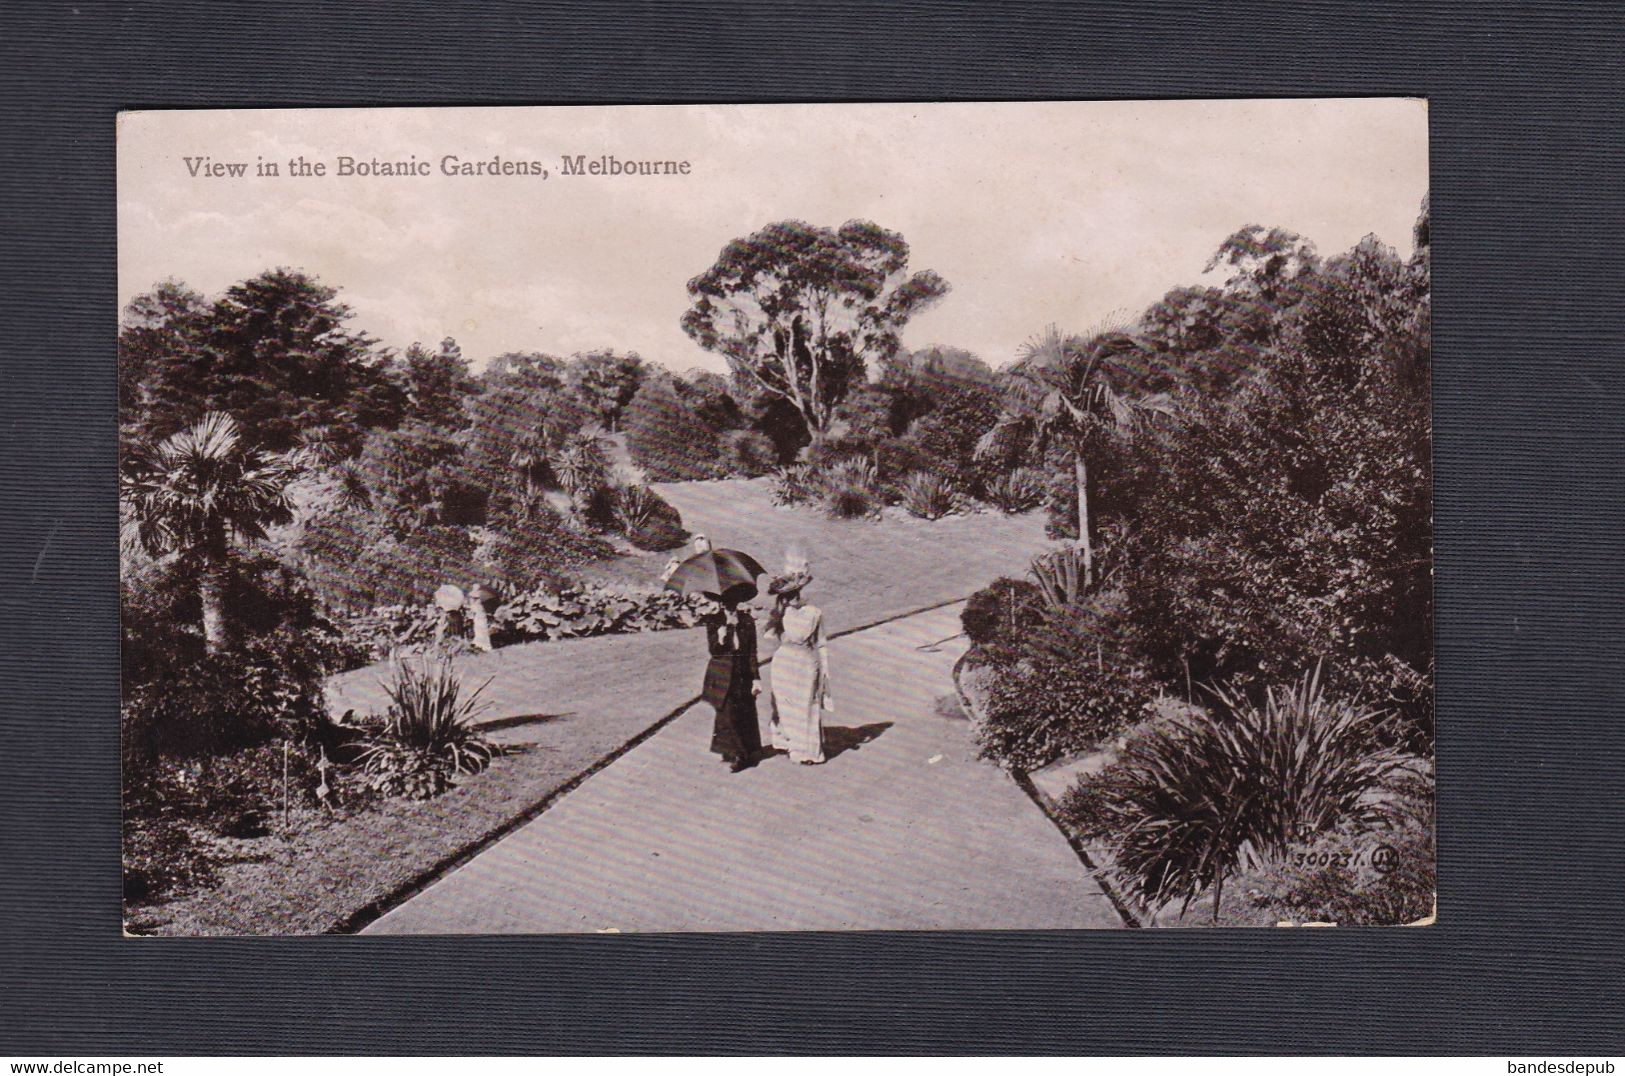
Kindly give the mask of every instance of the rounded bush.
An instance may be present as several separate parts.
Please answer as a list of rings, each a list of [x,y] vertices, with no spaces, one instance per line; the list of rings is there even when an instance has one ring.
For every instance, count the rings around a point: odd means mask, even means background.
[[[1115,655],[1097,662],[1094,655],[1080,656],[1069,662],[1027,661],[996,667],[986,706],[986,722],[976,731],[983,755],[1020,771],[1039,768],[1068,754],[1091,749],[1138,721],[1154,693],[1151,681],[1140,667]]]
[[[612,512],[616,528],[634,545],[641,549],[660,551],[671,549],[683,543],[688,537],[678,510],[646,485],[629,485],[615,490]]]
[[[769,473],[778,465],[779,460],[776,446],[765,434],[752,430],[730,430],[722,435],[723,457],[729,473],[747,477],[755,477]]]
[[[667,380],[652,378],[643,384],[628,406],[622,420],[628,450],[635,464],[654,481],[688,481],[720,477],[727,470],[717,433],[693,413]]]
[[[978,647],[1013,647],[1041,621],[1039,587],[1027,580],[1002,577],[971,596],[961,614],[961,624],[969,640]]]

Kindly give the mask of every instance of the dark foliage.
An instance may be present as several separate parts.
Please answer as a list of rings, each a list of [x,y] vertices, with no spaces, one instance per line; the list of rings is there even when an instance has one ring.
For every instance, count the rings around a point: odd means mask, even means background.
[[[1023,640],[1043,621],[1042,596],[1037,586],[1029,580],[1000,577],[970,597],[961,613],[961,625],[967,637],[985,659],[1001,662],[1010,660]]]
[[[612,490],[612,513],[616,529],[638,548],[648,550],[668,550],[682,544],[688,537],[679,512],[649,487],[641,485],[631,485]]]
[[[610,348],[575,355],[566,367],[566,381],[571,391],[587,408],[605,429],[614,430],[618,428],[625,410],[634,398],[649,373],[648,367],[636,353],[619,353]]]
[[[613,547],[599,537],[586,534],[568,524],[560,514],[542,505],[524,521],[507,522],[493,530],[485,555],[490,566],[489,577],[503,592],[513,593],[539,586],[557,587],[574,584],[584,567],[614,556]]]
[[[407,349],[401,368],[407,396],[407,414],[410,420],[428,426],[451,430],[466,428],[469,419],[464,406],[465,399],[479,390],[480,384],[472,377],[468,363],[454,339],[447,337],[434,352],[415,342]]]
[[[1066,656],[1042,655],[999,667],[989,690],[985,721],[976,731],[983,755],[1023,771],[1038,768],[1068,754],[1093,748],[1137,722],[1154,694],[1154,684],[1141,668],[1117,653],[1098,660],[1093,653],[1073,653]]]
[[[721,477],[727,469],[716,432],[691,411],[668,378],[649,378],[627,406],[623,422],[628,450],[635,464],[654,481],[683,481]]]
[[[278,268],[233,286],[208,306],[181,285],[169,283],[131,303],[120,339],[122,421],[150,439],[161,439],[193,424],[210,411],[228,412],[243,426],[252,442],[272,452],[294,448],[308,430],[323,429],[335,435],[398,423],[405,400],[390,365],[373,353],[373,341],[348,327],[351,311],[336,299],[337,292],[298,272]],[[341,437],[335,447],[346,455],[357,446]]]
[[[723,434],[721,440],[723,462],[732,476],[755,477],[770,473],[778,464],[777,448],[766,435],[753,430],[731,429]]]
[[[1007,460],[988,465],[976,457],[977,445],[999,420],[1000,404],[997,392],[992,386],[979,382],[945,380],[934,385],[929,401],[929,409],[915,419],[907,437],[935,472],[953,481],[962,492],[980,494],[982,483],[1011,466]]]
[[[465,587],[481,580],[486,573],[475,561],[475,541],[469,531],[461,527],[426,526],[398,536],[362,515],[345,514],[319,521],[307,529],[300,547],[308,577],[323,601],[336,610],[357,611],[379,605],[425,603],[441,585],[449,583]]]
[[[444,428],[412,423],[395,430],[377,431],[369,436],[354,471],[365,486],[373,509],[400,535],[425,526],[465,526],[484,522],[486,493],[466,471],[463,441]]]
[[[766,436],[773,445],[776,458],[781,464],[795,459],[800,451],[811,443],[811,438],[799,412],[787,400],[777,396],[756,395],[750,398],[747,414],[752,429]]]

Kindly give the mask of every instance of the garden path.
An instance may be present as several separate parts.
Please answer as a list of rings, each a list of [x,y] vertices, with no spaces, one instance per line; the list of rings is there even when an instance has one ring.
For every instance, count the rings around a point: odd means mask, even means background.
[[[694,707],[554,803],[549,809],[370,925],[369,933],[439,933],[1119,927],[1123,921],[1059,832],[1007,774],[976,758],[968,725],[949,700],[951,667],[963,643],[930,645],[959,631],[957,604],[864,630],[831,644],[838,707],[828,731],[832,756],[824,766],[796,766],[780,754],[741,774],[731,774],[709,750],[710,708]]]

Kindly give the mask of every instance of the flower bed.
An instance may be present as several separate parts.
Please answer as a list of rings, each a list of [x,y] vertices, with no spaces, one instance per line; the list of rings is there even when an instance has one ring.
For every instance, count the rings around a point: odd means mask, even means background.
[[[515,595],[492,611],[490,622],[493,644],[499,646],[524,642],[693,627],[700,621],[699,601],[671,591],[638,590],[583,583],[554,590],[538,588]],[[346,638],[375,661],[395,650],[425,644],[433,639],[439,615],[434,606],[384,606],[348,619],[342,626]]]

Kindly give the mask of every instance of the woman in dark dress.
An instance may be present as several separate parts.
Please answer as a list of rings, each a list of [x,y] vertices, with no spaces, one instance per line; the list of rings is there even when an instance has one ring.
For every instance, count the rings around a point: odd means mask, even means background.
[[[717,710],[710,750],[721,756],[735,773],[757,761],[762,749],[756,702],[760,689],[757,655],[757,635],[754,620],[746,611],[731,604],[705,622],[710,658],[706,669],[702,697]]]

